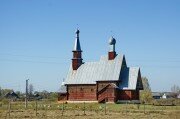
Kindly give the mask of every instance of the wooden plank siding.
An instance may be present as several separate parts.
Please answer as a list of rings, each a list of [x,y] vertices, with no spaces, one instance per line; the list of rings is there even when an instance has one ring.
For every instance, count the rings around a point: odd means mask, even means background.
[[[67,93],[66,95],[64,94],[59,95],[59,102],[60,100],[77,101],[92,101],[105,102],[103,101],[111,102],[115,102],[119,100],[139,100],[139,89],[133,90],[121,90],[115,87],[121,82],[111,81],[100,81],[95,84],[81,84],[71,85],[67,85]],[[114,85],[115,84],[117,85]]]
[[[96,98],[96,84],[94,85],[89,85],[86,84],[82,85],[68,85],[68,100],[73,101],[94,101],[98,100]]]
[[[110,81],[101,81],[97,82],[97,100],[100,102],[105,102],[103,101],[112,102],[116,102],[116,90],[113,84],[112,83],[116,84],[118,82]]]
[[[58,101],[66,101],[67,99],[67,93],[59,93],[58,96]]]
[[[119,100],[139,100],[139,90],[118,90],[117,94],[118,93],[117,97],[118,99]]]

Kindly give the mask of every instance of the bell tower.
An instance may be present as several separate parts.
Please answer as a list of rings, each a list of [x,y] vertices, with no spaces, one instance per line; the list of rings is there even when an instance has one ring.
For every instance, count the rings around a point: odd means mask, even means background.
[[[109,60],[113,60],[116,56],[115,47],[116,42],[115,38],[111,37],[109,40],[109,47],[108,58]]]
[[[73,52],[72,65],[72,69],[75,70],[76,70],[81,66],[83,58],[82,60],[82,53],[81,55],[82,52],[79,39],[79,34],[80,32],[77,28],[76,32],[76,36],[74,48],[72,52]]]

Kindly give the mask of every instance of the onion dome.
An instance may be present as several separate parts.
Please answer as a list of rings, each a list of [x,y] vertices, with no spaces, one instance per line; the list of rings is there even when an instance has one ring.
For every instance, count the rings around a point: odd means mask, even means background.
[[[109,40],[109,45],[115,45],[116,43],[116,42],[115,38],[111,37]]]

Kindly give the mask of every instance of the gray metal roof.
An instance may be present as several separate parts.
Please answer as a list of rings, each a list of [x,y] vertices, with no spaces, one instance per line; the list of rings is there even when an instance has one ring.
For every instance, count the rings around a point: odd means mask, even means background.
[[[136,89],[137,82],[138,76],[138,75],[140,68],[138,67],[131,67],[126,69],[124,69],[126,70],[122,72],[123,77],[122,75],[121,77],[123,78],[121,78],[121,82],[119,86],[120,89],[125,89],[132,90]]]
[[[122,55],[117,55],[115,59],[113,60],[108,60],[108,58],[107,56],[103,56],[101,57],[99,62],[87,62],[83,64],[76,70],[72,70],[72,66],[70,65],[69,71],[67,77],[65,81],[65,84],[96,84],[96,81],[107,81],[111,80],[116,81],[121,80],[121,82],[119,86],[120,89],[129,89],[133,90],[137,88],[136,87],[138,76],[139,69],[138,67],[134,67],[126,68],[121,74],[121,69],[123,60],[125,60],[124,56]]]
[[[162,92],[152,92],[152,96],[162,96]]]
[[[113,60],[108,60],[108,58],[107,56],[103,56],[101,57],[99,62],[87,62],[83,64],[76,70],[72,70],[72,66],[70,66],[69,71],[67,77],[65,81],[65,84],[96,84],[96,81],[102,81],[115,80],[119,80],[120,73],[122,61],[123,59],[123,55],[117,55],[115,59]]]

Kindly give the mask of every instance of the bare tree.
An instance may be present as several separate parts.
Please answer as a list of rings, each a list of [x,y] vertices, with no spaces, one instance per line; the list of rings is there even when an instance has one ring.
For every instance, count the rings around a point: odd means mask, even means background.
[[[151,91],[151,88],[149,83],[148,78],[144,77],[142,77],[142,81],[144,90],[147,91]]]
[[[180,87],[178,85],[174,85],[171,87],[171,91],[174,93],[179,93],[180,91]]]
[[[33,95],[34,87],[31,83],[29,86],[29,96],[32,96]]]
[[[150,86],[147,78],[146,77],[142,77],[143,88],[145,88],[141,91],[140,92],[140,99],[142,103],[151,103],[152,99],[151,87]]]
[[[1,90],[2,90],[0,86],[0,96],[1,98],[2,92]]]

